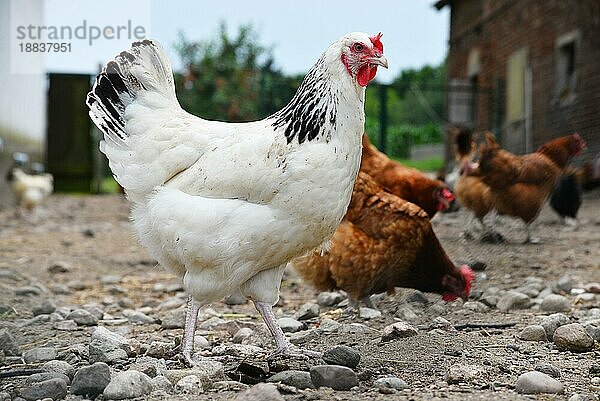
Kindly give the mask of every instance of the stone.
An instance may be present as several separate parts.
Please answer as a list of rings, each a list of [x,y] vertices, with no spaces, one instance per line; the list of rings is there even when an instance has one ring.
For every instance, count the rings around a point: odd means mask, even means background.
[[[561,291],[565,293],[570,293],[570,292],[573,287],[573,281],[570,275],[563,275],[556,283],[556,288]]]
[[[62,261],[57,261],[50,265],[47,269],[49,273],[54,274],[60,274],[69,272],[71,269],[71,267],[69,263]]]
[[[152,341],[145,354],[145,356],[162,359],[167,359],[175,355],[176,351],[175,344],[170,342],[156,341]]]
[[[278,323],[284,333],[292,333],[297,332],[306,328],[305,324],[295,319],[287,317],[285,317],[277,320]]]
[[[185,305],[185,300],[178,297],[169,297],[164,301],[160,304],[158,305],[157,310],[162,311],[171,310],[179,308]]]
[[[45,399],[49,398],[53,400],[60,400],[66,397],[67,393],[67,384],[63,379],[56,378],[36,383],[27,388],[21,390],[20,394],[25,400],[30,401]]]
[[[13,337],[8,330],[4,329],[0,329],[0,350],[2,350],[6,356],[20,356],[21,352],[20,348],[15,341]]]
[[[549,363],[540,363],[534,367],[535,371],[541,372],[546,374],[556,379],[560,378],[561,374],[560,370],[556,367],[553,365]]]
[[[550,294],[544,298],[540,306],[540,310],[548,312],[566,312],[570,311],[571,307],[569,300],[565,297],[561,295],[554,294]]]
[[[259,383],[238,394],[234,401],[284,401],[283,396],[279,392],[275,385],[270,383]]]
[[[405,322],[397,322],[384,327],[382,336],[381,337],[382,341],[388,341],[393,340],[399,338],[404,338],[409,337],[416,336],[418,333],[417,329]]]
[[[311,376],[309,372],[294,370],[285,371],[279,372],[269,378],[266,382],[273,383],[281,383],[300,389],[314,388],[311,378]]]
[[[123,315],[128,319],[130,323],[137,324],[151,324],[155,323],[155,319],[139,311],[131,310],[128,309],[123,311]]]
[[[554,333],[553,340],[556,346],[561,350],[566,350],[576,352],[586,352],[592,350],[594,343],[594,339],[590,336],[582,325],[578,323],[573,323],[558,327]]]
[[[157,376],[152,378],[152,381],[155,391],[158,390],[164,391],[165,393],[170,394],[173,392],[174,388],[173,384],[164,376],[160,375]]]
[[[342,324],[338,322],[335,320],[329,318],[325,318],[323,319],[322,319],[319,325],[319,330],[324,332],[326,333],[330,333],[338,331],[342,325]]]
[[[219,381],[213,383],[211,390],[218,392],[227,391],[233,391],[237,392],[247,390],[250,386],[246,384],[231,380],[225,380]]]
[[[586,284],[584,287],[585,291],[589,293],[600,294],[600,283],[594,282],[592,283]]]
[[[131,348],[127,340],[122,336],[109,330],[102,326],[98,326],[92,334],[89,346],[89,359],[90,363],[101,362],[105,362],[109,364],[127,359],[129,353],[131,353]]]
[[[595,341],[600,343],[600,319],[599,319],[584,323],[584,327],[587,332]]]
[[[317,299],[317,303],[321,306],[327,306],[327,307],[336,305],[345,299],[345,297],[341,294],[337,292],[322,292],[318,295]]]
[[[217,361],[205,359],[196,363],[193,368],[187,369],[182,369],[164,370],[163,375],[174,385],[185,376],[194,375],[200,378],[204,389],[208,389],[212,387],[213,382],[227,380],[227,377],[225,376],[223,364]]]
[[[254,334],[254,330],[250,328],[244,327],[245,328],[240,328],[234,335],[232,339],[233,342],[237,344],[241,344],[246,338],[250,337]]]
[[[224,345],[213,347],[212,352],[213,355],[218,356],[228,355],[235,356],[242,356],[246,357],[264,353],[264,350],[261,348],[256,346],[243,344],[228,344]]]
[[[564,393],[564,387],[562,383],[548,375],[544,373],[536,371],[530,371],[520,375],[516,382],[515,388],[518,393],[525,394],[539,394],[543,393],[558,394]]]
[[[98,319],[88,311],[84,309],[76,309],[69,314],[66,319],[74,321],[77,325],[84,326],[94,326],[98,324]]]
[[[477,301],[468,301],[463,304],[463,308],[478,313],[484,313],[488,311],[489,311],[489,306],[488,306],[481,302]]]
[[[305,343],[317,338],[319,336],[316,330],[312,329],[308,329],[310,330],[305,330],[294,333],[291,333],[289,339],[292,344],[296,344],[296,345]]]
[[[20,296],[40,295],[44,292],[39,287],[35,286],[25,286],[15,289],[15,295]]]
[[[177,309],[169,310],[164,316],[161,321],[161,327],[164,329],[179,329],[184,328],[185,324],[185,313],[186,313],[184,308],[179,308]]]
[[[396,308],[395,316],[404,321],[414,321],[418,319],[418,316],[414,309],[411,306],[407,304],[403,304],[403,305],[398,306],[397,310]]]
[[[414,290],[408,297],[407,300],[408,302],[424,304],[428,304],[429,300],[427,296],[422,292],[418,290]]]
[[[546,332],[547,339],[552,342],[553,336],[556,329],[561,326],[569,323],[569,318],[565,315],[561,313],[556,313],[544,317],[540,323]]]
[[[128,370],[117,373],[103,391],[103,397],[107,400],[118,400],[141,397],[150,394],[154,388],[151,378],[140,372],[133,370]]]
[[[335,365],[320,365],[311,367],[310,372],[311,380],[315,387],[329,387],[335,390],[347,391],[356,386],[358,386],[358,379],[356,373],[348,367]]]
[[[26,363],[30,363],[43,362],[53,360],[57,358],[57,352],[55,348],[51,347],[38,347],[27,351],[23,352],[23,358]]]
[[[53,323],[52,327],[57,330],[64,331],[74,331],[78,329],[78,325],[72,320],[61,320],[63,321],[58,321]]]
[[[319,316],[320,310],[319,305],[315,303],[304,303],[294,315],[293,317],[298,320],[306,320],[317,317]]]
[[[569,401],[598,401],[597,397],[591,394],[578,393],[574,393],[568,400]]]
[[[340,328],[338,330],[339,333],[346,334],[350,334],[354,335],[359,334],[368,334],[373,333],[376,331],[375,330],[363,324],[359,323],[351,323],[349,324],[342,324]]]
[[[461,364],[455,364],[450,367],[447,373],[446,377],[446,381],[448,384],[469,383],[481,380],[487,376],[487,372],[485,368],[477,365]]]
[[[47,299],[46,299],[39,305],[33,308],[32,311],[33,315],[36,316],[43,314],[49,314],[55,311],[56,309],[56,305],[53,300]]]
[[[71,393],[91,398],[95,398],[97,395],[102,394],[104,390],[111,380],[111,374],[109,366],[103,362],[97,362],[91,365],[82,367],[76,372],[71,385]]]
[[[130,369],[142,372],[149,376],[149,377],[153,378],[161,373],[166,370],[166,364],[164,360],[148,356],[141,356],[136,358],[134,362],[130,365]]]
[[[380,317],[382,314],[379,310],[371,308],[365,307],[359,307],[359,309],[358,313],[360,317],[361,318],[367,320]]]
[[[189,375],[180,379],[176,384],[174,388],[175,394],[182,395],[196,395],[201,394],[204,390],[200,378],[194,375]]]
[[[382,393],[387,394],[403,390],[409,387],[407,383],[403,380],[399,378],[395,377],[385,377],[377,379],[374,383],[375,387]]]
[[[36,383],[48,380],[57,378],[62,380],[69,385],[71,381],[68,376],[61,373],[55,372],[42,372],[40,373],[36,373],[31,375],[27,377],[26,382],[25,380],[26,385],[30,385]]]
[[[67,362],[59,360],[50,360],[43,364],[41,368],[44,372],[54,372],[61,373],[67,376],[71,382],[75,374],[75,369]]]
[[[520,333],[519,332],[518,338],[525,341],[547,341],[546,331],[544,329],[541,325],[531,325],[524,327]]]
[[[496,306],[500,311],[505,312],[510,310],[521,309],[525,309],[530,307],[531,303],[530,298],[526,295],[519,292],[513,291],[507,291],[500,297]]]
[[[339,345],[324,352],[322,358],[327,364],[332,365],[336,365],[345,366],[354,369],[359,364],[361,357],[360,353],[350,347],[343,345]]]
[[[434,318],[432,322],[430,323],[428,328],[429,330],[438,329],[449,332],[457,331],[456,330],[454,326],[451,322],[444,318],[440,316],[439,316],[435,318]]]

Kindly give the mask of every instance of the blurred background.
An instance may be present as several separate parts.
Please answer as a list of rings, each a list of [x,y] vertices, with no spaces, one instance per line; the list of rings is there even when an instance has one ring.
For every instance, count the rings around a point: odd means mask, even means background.
[[[4,86],[0,94],[0,173],[9,169],[14,151],[29,153],[30,160],[42,162],[53,176],[56,191],[89,193],[117,191],[103,156],[97,150],[99,135],[88,117],[84,99],[99,68],[137,38],[128,33],[119,39],[101,37],[91,41],[91,31],[85,30],[86,38],[48,38],[49,29],[43,31],[48,42],[71,43],[70,52],[30,52],[20,65],[14,60],[23,55],[19,43],[43,42],[44,37],[18,39],[18,27],[45,27],[56,27],[62,33],[81,26],[114,27],[132,25],[163,44],[173,64],[179,101],[185,109],[204,118],[231,121],[249,121],[263,118],[282,108],[291,98],[308,69],[331,42],[349,31],[384,32],[383,41],[391,69],[379,72],[376,81],[368,87],[366,106],[366,131],[377,146],[393,158],[428,172],[450,169],[453,162],[450,128],[455,125],[494,132],[504,147],[517,154],[530,152],[549,139],[579,131],[588,143],[587,151],[573,163],[581,165],[594,160],[600,151],[600,2],[596,0],[454,0],[368,3],[356,1],[307,1],[296,4],[267,1],[242,2],[229,0],[217,2],[191,1],[108,1],[27,0],[1,0],[0,5],[0,79]],[[0,208],[9,201],[5,181],[0,182]]]

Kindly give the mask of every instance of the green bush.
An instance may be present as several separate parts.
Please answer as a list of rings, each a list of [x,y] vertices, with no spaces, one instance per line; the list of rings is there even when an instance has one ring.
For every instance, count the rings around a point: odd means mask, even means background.
[[[392,125],[388,126],[387,131],[387,139],[385,148],[386,154],[393,158],[406,159],[410,157],[410,151],[413,145],[417,145],[443,142],[443,138],[441,128],[436,124],[432,123],[428,123],[423,125],[414,125],[410,124]],[[378,119],[367,117],[366,122],[366,130],[371,140],[380,150],[379,137],[380,125]]]

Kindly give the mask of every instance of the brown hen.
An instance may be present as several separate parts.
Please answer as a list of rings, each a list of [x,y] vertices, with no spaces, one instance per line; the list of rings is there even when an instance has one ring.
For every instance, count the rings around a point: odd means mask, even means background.
[[[385,292],[393,292],[395,287],[406,287],[442,294],[444,300],[449,301],[460,297],[467,300],[470,292],[473,273],[466,264],[458,268],[451,262],[434,233],[427,214],[416,205],[387,192],[366,173],[360,172],[356,182],[348,211],[333,237],[331,248],[323,254],[313,253],[293,260],[293,265],[303,278],[320,290],[342,289],[348,293],[355,307],[361,301],[371,306],[369,295]]]

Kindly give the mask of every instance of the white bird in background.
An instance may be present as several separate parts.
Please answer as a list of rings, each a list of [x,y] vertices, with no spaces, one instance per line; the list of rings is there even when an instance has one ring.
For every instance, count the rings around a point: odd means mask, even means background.
[[[278,353],[290,356],[314,356],[318,353],[298,349],[289,343],[276,321],[272,307],[278,300],[282,275],[288,260],[327,245],[346,211],[360,164],[362,134],[364,130],[364,107],[365,87],[374,77],[378,66],[388,67],[379,35],[352,33],[344,36],[330,46],[310,70],[292,100],[282,110],[263,120],[246,123],[229,123],[205,120],[189,114],[181,108],[176,98],[171,66],[159,44],[150,40],[137,42],[106,65],[87,98],[91,118],[105,135],[100,148],[108,157],[111,170],[132,203],[132,218],[138,239],[159,262],[182,277],[185,288],[190,295],[183,341],[183,355],[187,364],[193,364],[192,352],[195,326],[199,307],[221,299],[238,289],[253,302],[275,339]]]
[[[29,162],[29,157],[24,153],[16,152],[13,156],[14,164],[9,170],[6,176],[7,181],[11,189],[14,194],[19,208],[23,208],[30,214],[34,212],[35,208],[45,200],[53,191],[53,176],[48,173],[43,173],[43,166],[39,163],[33,163],[32,166],[36,165],[38,170],[34,171],[34,174],[30,174],[25,171],[25,167]],[[40,171],[38,166],[42,166]]]

